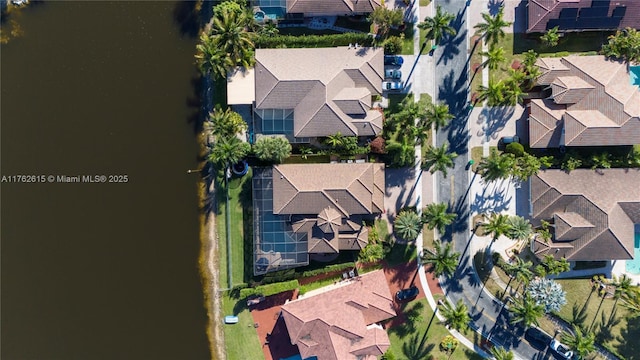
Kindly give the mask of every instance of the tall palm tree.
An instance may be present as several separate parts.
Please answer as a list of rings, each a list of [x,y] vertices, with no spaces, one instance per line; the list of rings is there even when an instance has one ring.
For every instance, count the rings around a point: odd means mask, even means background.
[[[548,254],[543,257],[541,264],[545,269],[546,274],[556,275],[569,270],[571,266],[565,258],[561,258],[560,260],[556,260],[553,255]]]
[[[595,345],[595,334],[591,332],[583,332],[579,327],[573,326],[572,330],[573,334],[568,334],[566,333],[562,335],[562,341],[578,355],[580,360],[581,359],[587,356],[592,352],[596,350]]]
[[[423,126],[427,128],[434,127],[436,131],[445,126],[455,117],[449,112],[449,105],[442,103],[435,103],[425,109],[424,115],[419,121],[419,126]]]
[[[487,57],[487,60],[480,65],[483,67],[487,66],[489,69],[494,70],[496,69],[506,60],[504,52],[504,48],[500,47],[492,46],[489,51],[485,52],[481,52],[481,55]]]
[[[488,86],[480,85],[477,90],[478,96],[476,101],[483,101],[487,100],[489,106],[495,106],[503,104],[505,101],[504,94],[505,96],[505,84],[502,80],[496,81],[492,79],[489,79]]]
[[[233,11],[227,8],[223,8],[218,16],[214,16],[211,30],[211,34],[218,47],[222,48],[229,58],[233,66],[242,66],[246,68],[252,66],[255,60],[253,54],[254,44],[252,40],[252,33],[247,31],[247,26],[246,13]]]
[[[455,272],[460,254],[452,251],[451,243],[447,243],[443,246],[439,240],[434,240],[434,250],[432,250],[425,248],[425,252],[422,257],[421,260],[423,264],[431,264],[435,275],[439,276],[443,274],[450,276]]]
[[[415,165],[416,158],[414,145],[408,140],[404,139],[405,140],[399,142],[392,140],[387,140],[386,145],[386,150],[392,160],[392,167],[400,167],[411,166]]]
[[[197,51],[195,56],[198,67],[202,74],[212,73],[215,78],[220,79],[226,77],[227,72],[233,65],[230,58],[226,54],[222,48],[218,47],[213,37],[209,36],[205,33],[202,33],[200,37],[200,41],[196,46]]]
[[[483,224],[485,232],[492,234],[492,243],[496,241],[499,237],[503,235],[507,235],[511,229],[509,222],[509,216],[505,214],[499,213],[492,213],[489,218],[487,222]]]
[[[444,144],[440,147],[429,146],[426,150],[422,165],[422,169],[429,170],[431,174],[435,173],[437,171],[441,171],[444,177],[447,177],[447,168],[453,168],[454,164],[454,160],[458,155],[454,152],[449,152],[448,144]]]
[[[524,84],[516,82],[514,78],[510,78],[504,83],[503,94],[503,99],[502,104],[514,106],[518,103],[522,102],[525,94],[521,87]]]
[[[523,217],[519,216],[510,216],[507,221],[509,228],[507,235],[512,239],[519,241],[526,240],[533,234],[533,228],[531,224],[528,220]]]
[[[477,172],[487,181],[494,181],[498,179],[505,179],[509,177],[515,164],[515,157],[511,154],[500,154],[493,148],[490,153],[489,157],[482,159],[478,165]]]
[[[450,25],[454,18],[454,14],[443,12],[440,6],[437,6],[435,16],[431,18],[427,16],[424,21],[417,26],[426,31],[426,39],[434,40],[434,44],[439,44],[443,38],[444,34],[455,35],[457,30]]]
[[[510,277],[510,279],[505,289],[505,295],[509,287],[513,279],[517,279],[521,282],[526,282],[532,278],[533,274],[530,269],[533,265],[531,261],[526,261],[519,257],[515,257],[514,262],[507,267],[508,271],[507,272]]]
[[[629,296],[632,292],[637,291],[638,288],[632,285],[632,279],[625,274],[620,277],[614,276],[613,281],[613,285],[615,286],[614,297],[615,300],[612,308],[611,317],[615,310],[617,305],[620,298],[625,298]]]
[[[229,108],[222,110],[221,106],[216,106],[212,112],[210,112],[208,120],[205,123],[205,129],[208,133],[216,138],[233,136],[247,129],[247,124],[243,119],[241,115]]]
[[[451,213],[447,212],[447,204],[443,203],[431,203],[424,208],[422,214],[422,220],[427,226],[431,230],[437,228],[440,233],[444,233],[447,226],[451,224],[455,219],[457,217],[457,213]]]
[[[447,301],[440,305],[440,312],[444,318],[444,324],[450,328],[459,331],[465,331],[468,327],[468,325],[471,320],[468,313],[468,309],[461,299],[457,302],[455,307],[453,306]]]
[[[485,22],[477,24],[474,28],[476,28],[481,35],[481,38],[484,38],[485,42],[494,45],[502,38],[506,35],[503,28],[511,25],[513,23],[503,20],[504,13],[504,9],[503,5],[495,16],[491,16],[490,14],[486,13],[481,14],[484,21]]]
[[[394,231],[403,239],[409,241],[414,241],[417,237],[420,232],[422,225],[422,221],[419,215],[415,211],[411,210],[402,210],[397,216],[394,222]]]
[[[623,297],[623,306],[630,311],[632,317],[636,317],[640,316],[640,292],[636,290],[636,291],[631,292]]]
[[[209,161],[217,165],[224,165],[225,168],[243,159],[250,151],[250,145],[247,143],[242,141],[235,136],[225,137],[217,139],[208,158]]]
[[[497,345],[496,345],[492,347],[490,352],[493,356],[495,360],[514,360],[514,354],[512,351],[508,351],[502,347]]]
[[[511,324],[522,324],[526,329],[532,325],[539,325],[538,320],[544,313],[544,306],[536,304],[535,300],[528,294],[525,294],[523,298],[515,298],[513,305],[508,309],[512,314]]]

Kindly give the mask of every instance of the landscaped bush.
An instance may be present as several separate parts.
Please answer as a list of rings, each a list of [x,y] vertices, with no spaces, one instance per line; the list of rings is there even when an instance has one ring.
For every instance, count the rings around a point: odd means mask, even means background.
[[[512,142],[512,143],[507,144],[505,148],[505,152],[513,154],[517,157],[520,157],[524,155],[524,148],[522,144],[516,142]]]
[[[259,160],[277,164],[282,163],[284,159],[288,158],[291,154],[292,148],[288,140],[282,137],[262,137],[253,146],[253,151]]]
[[[386,40],[385,40],[383,45],[384,47],[384,53],[388,55],[399,54],[402,50],[403,42],[403,38],[401,37],[395,36],[391,36]]]
[[[296,36],[288,35],[266,36],[258,36],[254,42],[257,48],[304,48],[327,47],[346,46],[357,43],[363,46],[372,46],[374,42],[374,38],[368,34],[364,33],[344,33],[342,34],[320,35],[310,35]]]
[[[296,275],[295,269],[288,269],[269,273],[267,273],[260,282],[260,285],[264,285],[274,283],[289,281],[295,279],[297,274]]]
[[[383,154],[386,152],[385,147],[385,140],[383,137],[379,136],[372,140],[370,144],[370,150],[372,153],[379,154]]]
[[[356,266],[355,262],[349,262],[345,263],[337,264],[326,266],[326,267],[313,270],[306,271],[302,273],[302,277],[310,277],[322,274],[345,270],[354,268]]]
[[[247,288],[240,290],[240,298],[246,298],[250,296],[268,296],[278,294],[287,291],[293,290],[299,287],[299,282],[296,280],[289,280],[291,281],[263,285],[253,288]]]

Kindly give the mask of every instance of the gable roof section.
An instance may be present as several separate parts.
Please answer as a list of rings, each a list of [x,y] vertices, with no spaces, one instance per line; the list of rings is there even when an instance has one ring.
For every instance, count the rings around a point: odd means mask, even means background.
[[[627,27],[638,28],[640,21],[640,3],[635,0],[619,0],[613,1],[591,0],[528,0],[527,32],[543,32],[556,26],[563,31],[594,30],[604,30],[621,29]]]
[[[543,73],[537,80],[539,84],[550,85],[552,92],[551,98],[543,100],[532,100],[531,105],[529,126],[530,134],[530,146],[534,148],[557,147],[561,145],[572,146],[604,146],[631,145],[640,143],[640,89],[630,83],[627,63],[607,59],[603,56],[569,56],[561,58],[540,58],[536,63]]]
[[[387,333],[375,324],[395,316],[392,298],[383,271],[379,270],[361,276],[340,287],[314,295],[303,297],[285,304],[281,309],[292,343],[298,346],[302,358],[316,356],[320,359],[341,360],[354,360],[359,356],[378,356],[383,354],[390,345]]]
[[[334,134],[340,131],[343,135],[352,136],[378,135],[382,127],[382,113],[371,108],[371,96],[382,92],[381,84],[384,77],[383,70],[383,49],[365,48],[351,49],[347,47],[331,48],[281,49],[256,49],[255,83],[256,94],[255,108],[259,110],[266,109],[293,109],[294,119],[293,135],[297,137],[316,137]]]
[[[314,15],[327,14],[325,15],[336,14],[365,13],[373,12],[375,8],[380,6],[381,2],[377,0],[294,0],[287,0],[287,13],[301,13],[309,15]]]
[[[546,170],[531,178],[531,196],[533,216],[536,221],[555,219],[555,231],[556,239],[545,249],[539,246],[540,251],[559,257],[561,252],[568,260],[598,260],[629,259],[633,257],[634,221],[639,219],[631,218],[628,214],[640,209],[640,169],[604,169],[598,172],[587,169],[578,169],[569,173],[559,170]],[[561,249],[554,253],[553,249]]]
[[[273,185],[273,213],[278,214],[302,214],[315,215],[328,207],[335,207],[343,216],[348,217],[354,214],[372,214],[380,212],[381,199],[384,195],[384,176],[380,176],[379,171],[384,175],[384,164],[376,163],[339,163],[337,164],[290,164],[274,166]]]

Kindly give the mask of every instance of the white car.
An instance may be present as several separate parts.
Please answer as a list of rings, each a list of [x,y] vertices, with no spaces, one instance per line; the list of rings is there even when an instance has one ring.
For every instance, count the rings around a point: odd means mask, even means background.
[[[572,351],[565,345],[554,339],[555,340],[552,340],[550,344],[550,348],[563,358],[568,360],[573,358],[573,351]]]
[[[398,91],[402,90],[403,87],[401,82],[399,81],[383,81],[382,83],[382,87],[383,91]]]

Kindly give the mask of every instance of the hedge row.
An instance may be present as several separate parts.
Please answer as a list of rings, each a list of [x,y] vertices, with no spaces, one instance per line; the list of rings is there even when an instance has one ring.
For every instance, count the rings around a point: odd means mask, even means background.
[[[305,35],[299,36],[287,35],[265,36],[258,36],[254,42],[256,48],[303,48],[326,47],[346,46],[357,43],[363,46],[373,46],[375,39],[367,33],[344,33],[342,34],[318,35]]]
[[[297,280],[292,280],[290,281],[263,285],[253,288],[246,288],[240,290],[240,298],[246,298],[250,296],[268,296],[278,294],[287,291],[293,290],[299,287],[299,284]]]
[[[302,277],[309,277],[317,275],[324,274],[336,271],[351,269],[356,266],[355,262],[347,262],[349,263],[344,263],[331,265],[321,268],[313,270],[306,271],[302,273]]]

